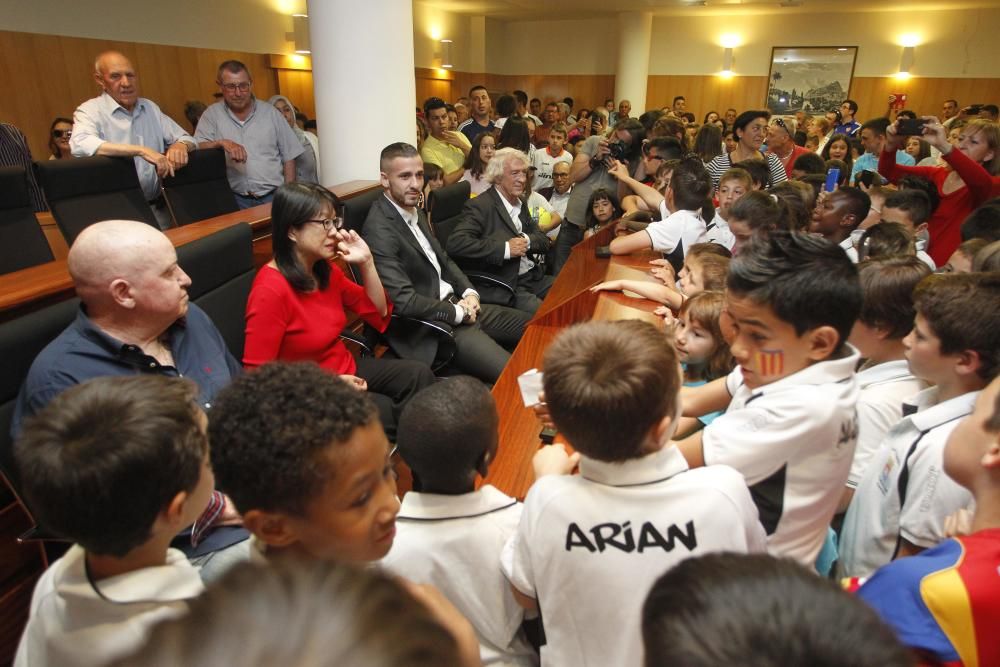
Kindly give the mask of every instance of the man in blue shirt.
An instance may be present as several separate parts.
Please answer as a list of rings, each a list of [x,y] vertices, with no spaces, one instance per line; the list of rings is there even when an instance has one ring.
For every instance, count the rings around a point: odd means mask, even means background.
[[[834,133],[842,133],[853,138],[862,126],[856,119],[856,115],[859,107],[855,100],[847,99],[840,106],[841,123],[836,125],[834,129]]]
[[[877,172],[878,166],[878,158],[884,147],[886,140],[886,130],[890,122],[888,118],[882,117],[867,121],[861,127],[860,138],[866,153],[854,161],[850,180],[852,184],[861,171],[870,171]],[[896,150],[896,163],[912,167],[915,163],[914,158],[904,151]]]

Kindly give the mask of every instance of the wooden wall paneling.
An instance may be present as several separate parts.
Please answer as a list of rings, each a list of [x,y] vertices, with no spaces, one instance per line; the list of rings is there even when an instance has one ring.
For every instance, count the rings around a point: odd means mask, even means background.
[[[852,82],[850,95],[859,105],[859,121],[863,121],[886,114],[889,94],[907,93],[907,108],[913,110],[919,115],[940,115],[942,103],[946,99],[957,99],[962,106],[977,103],[1000,103],[1000,79],[956,79],[915,77],[907,80],[900,80],[893,77],[857,77]]]
[[[767,87],[767,77],[744,77],[736,76],[728,79],[714,75],[704,76],[655,75],[648,78],[647,93],[647,108],[652,109],[670,105],[675,95],[683,95],[686,99],[688,111],[694,113],[699,124],[703,119],[705,114],[714,110],[721,114],[730,106],[740,111],[763,108]]]

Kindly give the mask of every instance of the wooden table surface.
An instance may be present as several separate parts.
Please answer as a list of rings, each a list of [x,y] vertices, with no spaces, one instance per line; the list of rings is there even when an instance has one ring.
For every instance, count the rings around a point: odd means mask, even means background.
[[[648,273],[649,260],[661,257],[652,251],[608,258],[596,258],[595,248],[609,244],[613,230],[606,228],[576,246],[514,352],[492,391],[499,414],[499,451],[485,481],[511,496],[522,499],[533,481],[531,459],[541,444],[539,436],[542,426],[532,409],[524,406],[516,377],[528,370],[541,367],[545,350],[561,330],[572,324],[592,320],[642,319],[663,327],[663,320],[652,312],[660,304],[641,298],[634,298],[618,292],[591,292],[589,288],[602,281],[615,279],[654,280]]]

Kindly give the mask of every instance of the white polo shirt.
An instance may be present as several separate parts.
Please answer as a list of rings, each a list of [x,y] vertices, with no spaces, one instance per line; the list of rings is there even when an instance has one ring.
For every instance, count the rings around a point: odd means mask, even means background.
[[[668,446],[652,454],[620,463],[609,463],[583,458],[580,463],[580,475],[542,477],[529,490],[519,528],[504,550],[501,567],[515,588],[538,600],[547,642],[541,651],[543,665],[639,665],[642,661],[640,614],[648,590],[663,573],[686,558],[719,551],[758,552],[765,549],[765,536],[742,476],[726,466],[712,466],[691,470],[677,448]]]
[[[29,621],[21,638],[14,663],[16,667],[40,666],[83,667],[106,664],[133,652],[144,644],[153,625],[163,620],[182,616],[188,612],[188,601],[201,594],[204,588],[198,571],[179,550],[168,549],[166,565],[145,568],[95,582],[91,581],[86,570],[84,549],[77,544],[45,571],[36,585],[31,602]]]
[[[813,565],[827,534],[827,528],[842,494],[853,459],[857,436],[856,407],[858,392],[854,371],[859,358],[858,350],[847,344],[849,355],[816,363],[779,380],[752,390],[744,384],[740,366],[727,377],[727,388],[733,397],[727,411],[705,427],[702,437],[705,464],[727,464],[742,473],[760,512],[761,520],[768,534],[768,551],[774,555],[791,557],[808,566]]]
[[[868,464],[890,428],[902,419],[903,403],[925,389],[928,384],[910,373],[907,361],[903,359],[886,362],[861,370],[857,375],[860,392],[857,408],[858,412],[858,441],[847,483],[847,487],[856,488]]]
[[[723,218],[717,208],[714,218],[706,227],[705,241],[722,245],[731,251],[735,243],[735,237],[730,228],[727,221]]]
[[[405,494],[396,522],[397,533],[392,548],[380,564],[384,569],[416,583],[433,585],[441,591],[473,625],[479,638],[481,658],[484,665],[537,665],[537,656],[519,630],[525,613],[515,600],[508,583],[499,566],[500,555],[506,542],[515,531],[522,513],[522,505],[489,484],[474,492],[455,496],[412,492]]]
[[[660,206],[661,220],[652,222],[646,227],[645,231],[649,236],[654,250],[668,254],[674,252],[679,246],[685,256],[692,244],[706,241],[706,224],[697,211],[679,210],[671,214],[663,201]]]
[[[972,495],[947,476],[943,469],[943,450],[949,435],[963,417],[971,413],[979,392],[970,392],[937,404],[937,388],[931,387],[905,403],[903,411],[906,416],[891,429],[868,465],[846,514],[841,534],[839,572],[841,577],[865,577],[893,559],[900,536],[919,547],[928,548],[945,539],[944,520],[950,514],[971,504]],[[905,489],[905,497],[901,503],[901,487]]]

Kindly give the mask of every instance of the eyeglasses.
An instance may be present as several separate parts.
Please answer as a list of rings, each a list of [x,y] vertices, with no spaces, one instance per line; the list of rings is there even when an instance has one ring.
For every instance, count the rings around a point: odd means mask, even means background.
[[[314,223],[321,224],[324,230],[328,232],[334,229],[340,230],[343,229],[343,218],[337,217],[338,218],[315,219],[309,219],[305,221]]]
[[[242,92],[246,92],[250,90],[251,84],[250,82],[241,82],[239,83],[235,83],[221,84],[222,88],[231,93],[238,90]]]
[[[69,138],[71,135],[71,130],[65,130],[55,129],[51,132],[53,137],[58,139],[64,137]]]

